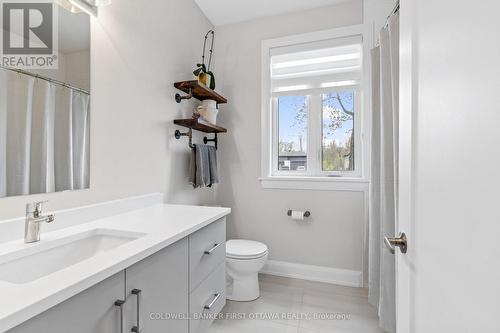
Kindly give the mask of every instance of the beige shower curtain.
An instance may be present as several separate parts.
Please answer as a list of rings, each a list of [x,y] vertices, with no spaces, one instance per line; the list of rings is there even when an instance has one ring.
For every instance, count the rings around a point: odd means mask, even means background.
[[[378,308],[379,320],[380,327],[386,331],[391,333],[396,331],[395,316],[396,312],[395,299],[395,256],[384,247],[383,236],[393,236],[396,232],[398,181],[399,90],[399,14],[397,13],[390,17],[388,24],[380,33],[380,46],[372,50],[371,58],[372,62],[372,140],[371,161],[372,159],[369,237],[369,302]]]

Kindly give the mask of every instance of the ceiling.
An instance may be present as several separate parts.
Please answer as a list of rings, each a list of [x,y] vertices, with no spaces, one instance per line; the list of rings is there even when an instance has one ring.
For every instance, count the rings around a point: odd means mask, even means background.
[[[195,0],[198,5],[212,23],[216,26],[246,21],[259,18],[283,14],[310,9],[329,6],[344,2],[352,1],[354,0]]]

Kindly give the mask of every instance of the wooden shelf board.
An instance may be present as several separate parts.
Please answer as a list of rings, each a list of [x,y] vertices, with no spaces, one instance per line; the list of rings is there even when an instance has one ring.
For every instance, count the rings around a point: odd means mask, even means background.
[[[193,80],[189,81],[183,81],[174,83],[174,87],[188,94],[190,88],[194,97],[199,100],[204,100],[209,99],[217,101],[218,104],[222,104],[227,103],[227,99],[216,92],[210,89],[201,83],[197,80]]]
[[[187,119],[176,119],[174,120],[174,124],[185,127],[200,131],[206,133],[226,133],[228,129],[194,118],[191,118]]]

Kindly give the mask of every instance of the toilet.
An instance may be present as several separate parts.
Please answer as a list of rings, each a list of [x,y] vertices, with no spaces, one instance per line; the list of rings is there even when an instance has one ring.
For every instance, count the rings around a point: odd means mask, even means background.
[[[268,249],[266,245],[257,241],[238,239],[226,241],[226,261],[227,283],[226,299],[236,301],[251,301],[256,299],[260,296],[260,292],[258,278],[258,273],[264,266],[268,257]]]

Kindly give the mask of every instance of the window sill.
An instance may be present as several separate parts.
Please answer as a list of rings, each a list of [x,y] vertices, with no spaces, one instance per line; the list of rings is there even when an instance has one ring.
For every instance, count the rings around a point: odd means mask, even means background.
[[[272,176],[270,177],[260,177],[259,179],[263,188],[270,189],[286,189],[309,190],[338,191],[364,191],[368,190],[369,183],[368,179],[355,177],[301,177],[279,176]]]

